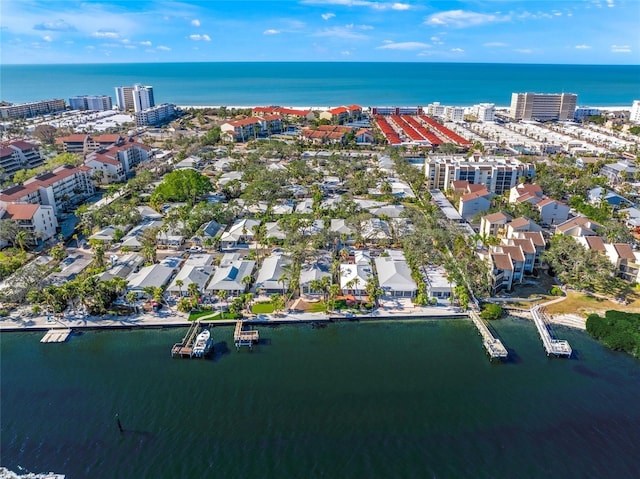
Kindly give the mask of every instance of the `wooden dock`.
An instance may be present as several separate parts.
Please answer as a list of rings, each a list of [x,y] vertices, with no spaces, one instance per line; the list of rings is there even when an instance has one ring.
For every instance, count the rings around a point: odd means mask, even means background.
[[[244,330],[243,320],[239,319],[236,323],[234,334],[234,342],[237,350],[244,346],[246,346],[252,349],[253,344],[259,342],[259,332],[256,330]]]
[[[183,338],[181,342],[177,343],[172,347],[171,352],[172,357],[193,358],[193,344],[200,330],[200,321],[194,321]]]
[[[484,346],[491,359],[496,359],[494,358],[502,359],[508,356],[507,350],[500,339],[495,338],[485,323],[475,311],[471,310],[469,314],[474,324],[482,337]]]
[[[545,322],[543,312],[538,305],[533,307],[530,311],[539,334],[542,340],[547,355],[570,357],[572,354],[572,350],[567,340],[560,340],[553,338]]]
[[[65,342],[71,334],[72,330],[68,328],[54,328],[49,330],[41,340],[40,343],[58,343]]]

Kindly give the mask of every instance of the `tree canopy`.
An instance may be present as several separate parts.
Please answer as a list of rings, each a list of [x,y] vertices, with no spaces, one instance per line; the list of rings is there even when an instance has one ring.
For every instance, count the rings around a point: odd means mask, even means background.
[[[166,175],[161,183],[155,189],[151,197],[151,204],[157,204],[170,201],[187,201],[194,204],[200,196],[210,191],[212,191],[213,187],[208,177],[194,170],[188,169],[183,170],[176,170]]]

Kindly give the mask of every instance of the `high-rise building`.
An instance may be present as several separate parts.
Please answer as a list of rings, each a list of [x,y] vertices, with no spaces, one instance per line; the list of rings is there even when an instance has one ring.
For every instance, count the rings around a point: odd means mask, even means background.
[[[70,108],[74,110],[105,111],[112,110],[112,101],[110,96],[104,95],[96,96],[84,95],[82,96],[71,97],[69,100]]]
[[[0,119],[10,119],[25,118],[52,113],[66,110],[66,105],[63,99],[53,99],[52,100],[48,100],[17,104],[13,104],[0,107]]]
[[[510,117],[516,120],[523,120],[527,121],[534,120],[545,121],[552,120],[567,121],[573,119],[577,101],[577,95],[572,93],[552,94],[528,93],[513,93],[510,108]]]
[[[634,123],[640,123],[640,100],[635,100],[633,102],[630,114],[630,121]]]
[[[116,99],[116,103],[119,109],[125,111],[133,111],[138,112],[155,106],[155,104],[152,86],[144,86],[137,84],[133,86],[129,86],[115,87]]]
[[[135,112],[136,126],[142,126],[157,125],[171,118],[175,115],[175,105],[171,104],[163,104],[156,106]]]

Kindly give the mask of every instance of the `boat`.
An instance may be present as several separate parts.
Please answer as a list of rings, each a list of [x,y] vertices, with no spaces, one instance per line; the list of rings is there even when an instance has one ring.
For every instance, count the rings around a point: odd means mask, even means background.
[[[199,333],[195,340],[192,352],[194,357],[204,357],[209,353],[212,348],[212,340],[211,335],[209,329],[205,329]]]

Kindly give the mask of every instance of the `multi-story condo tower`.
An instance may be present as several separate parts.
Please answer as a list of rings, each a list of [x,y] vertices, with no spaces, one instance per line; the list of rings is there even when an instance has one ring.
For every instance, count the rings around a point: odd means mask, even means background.
[[[640,123],[640,100],[635,100],[632,105],[630,115],[630,121],[634,123]]]
[[[510,108],[510,116],[516,120],[536,120],[543,121],[554,120],[565,121],[573,119],[577,101],[577,95],[572,93],[552,94],[528,93],[513,93]]]
[[[69,98],[69,105],[72,110],[104,111],[112,110],[112,101],[110,96],[104,95],[94,96],[84,95],[82,96],[77,96]]]
[[[66,106],[65,101],[61,99],[48,100],[18,104],[14,104],[0,107],[0,119],[9,119],[26,118],[65,110]]]
[[[129,86],[115,87],[117,108],[124,111],[133,111],[138,112],[155,106],[153,90],[153,86],[144,86],[137,84],[133,86]]]

